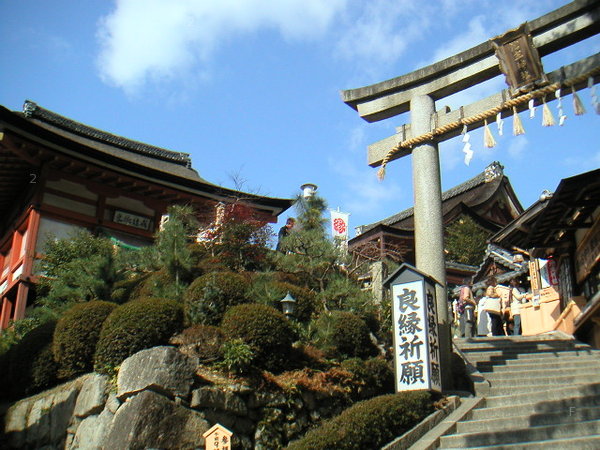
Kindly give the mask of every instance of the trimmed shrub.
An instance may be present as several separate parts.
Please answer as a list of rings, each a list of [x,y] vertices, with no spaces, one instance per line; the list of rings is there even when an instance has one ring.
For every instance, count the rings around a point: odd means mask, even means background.
[[[331,311],[320,316],[316,323],[317,336],[316,341],[317,345],[331,357],[347,358],[352,357],[366,358],[377,354],[377,349],[371,341],[368,328],[364,321],[359,317],[352,313],[344,311]]]
[[[381,324],[380,323],[376,313],[373,311],[361,311],[356,314],[364,321],[368,328],[371,333],[375,334],[379,332]]]
[[[57,385],[57,365],[54,360],[52,350],[52,338],[56,325],[56,321],[48,321],[30,331],[14,346],[8,351],[8,383],[11,389],[7,389],[7,394],[12,398],[18,398],[36,393]]]
[[[249,285],[247,279],[243,276],[239,274],[231,272],[212,272],[201,276],[195,279],[187,289],[184,295],[184,304],[186,321],[191,324],[200,324],[217,325],[222,319],[225,312],[229,307],[237,305],[247,301],[246,294]]]
[[[62,379],[68,379],[93,370],[94,362],[94,356],[102,325],[111,312],[118,306],[114,303],[101,301],[93,301],[78,304],[69,309],[58,321],[54,334],[52,346],[55,360],[58,364],[58,376]]]
[[[393,393],[395,388],[395,381],[394,372],[390,364],[384,358],[370,358],[365,361],[358,358],[352,358],[342,362],[342,368],[352,373],[354,383],[357,387],[355,394],[361,399],[370,398],[374,396]]]
[[[178,345],[182,352],[198,357],[201,361],[208,362],[214,361],[221,358],[223,353],[222,348],[224,341],[224,335],[220,328],[208,325],[195,325],[185,329],[179,334],[173,337],[170,341],[171,344]]]
[[[294,338],[294,332],[288,321],[282,313],[268,306],[259,304],[244,304],[233,307],[225,314],[221,327],[228,340],[240,338],[251,347],[254,353],[254,363],[258,367],[273,371],[277,371],[283,368],[289,356]]]
[[[198,276],[213,272],[226,272],[230,270],[226,266],[218,257],[206,256],[204,258],[200,259],[194,267],[194,272],[198,274]]]
[[[120,304],[126,303],[128,301],[133,298],[136,289],[140,290],[140,285],[142,285],[144,280],[149,276],[145,274],[140,276],[137,276],[116,282],[113,287],[113,290],[110,297],[111,301]],[[140,295],[138,291],[136,295]]]
[[[241,374],[250,370],[254,357],[254,353],[251,347],[242,340],[243,339],[233,339],[225,343],[223,347],[223,364],[229,372]]]
[[[325,370],[331,367],[331,363],[326,360],[324,352],[312,345],[308,344],[302,344],[299,342],[295,342],[286,365],[286,370],[295,370],[308,369]]]
[[[276,309],[281,310],[280,300],[289,292],[296,301],[296,310],[294,318],[301,322],[306,322],[310,320],[315,312],[319,311],[321,305],[313,292],[307,289],[288,282],[277,281],[272,273],[267,275],[259,276],[255,277],[249,290],[248,295],[251,301],[258,303],[266,304]]]
[[[150,298],[155,296],[155,290],[158,284],[171,283],[172,281],[166,270],[162,271],[157,271],[143,274],[135,277],[135,285],[131,290],[129,294],[129,300],[133,300]]]
[[[145,299],[150,298],[159,298],[175,300],[180,300],[187,286],[184,280],[180,280],[178,284],[174,277],[170,274],[166,268],[165,268],[146,274],[140,276],[134,280],[135,286],[131,290],[129,296],[129,300]],[[118,296],[121,294],[117,291],[114,295]]]
[[[379,448],[415,426],[428,415],[434,411],[432,395],[426,391],[413,391],[381,396],[360,402],[345,410],[338,416],[325,422],[319,427],[309,432],[300,440],[292,442],[287,448],[291,450],[312,449],[310,450]]]
[[[140,299],[117,307],[108,317],[104,323],[96,349],[94,360],[94,367],[96,372],[112,375],[116,367],[120,365],[123,360],[141,350],[168,343],[170,337],[181,330],[183,325],[183,313],[181,305],[175,301],[160,299]]]

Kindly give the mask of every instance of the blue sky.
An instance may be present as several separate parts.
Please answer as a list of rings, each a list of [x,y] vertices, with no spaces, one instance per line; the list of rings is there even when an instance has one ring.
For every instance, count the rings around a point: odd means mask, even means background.
[[[303,183],[314,182],[330,207],[351,213],[350,227],[372,223],[413,205],[410,157],[390,163],[384,182],[377,181],[376,170],[366,165],[366,146],[393,134],[396,126],[408,122],[407,114],[369,125],[341,101],[340,90],[360,87],[402,75],[469,48],[569,2],[553,0],[521,1],[451,0],[425,2],[414,0],[87,0],[0,0],[0,105],[19,111],[25,99],[75,120],[132,139],[191,154],[194,168],[208,181],[234,189],[241,180],[243,190],[276,197],[294,197]],[[590,93],[587,89],[580,93],[588,114],[577,117],[572,112],[570,95],[564,101],[567,120],[563,127],[542,128],[540,110],[533,120],[522,114],[526,135],[515,137],[505,132],[494,149],[484,149],[481,129],[471,134],[475,156],[469,167],[464,165],[460,138],[440,144],[443,190],[448,189],[480,173],[493,160],[501,161],[524,207],[533,203],[543,189],[553,190],[561,179],[600,167],[599,116],[591,112]],[[600,38],[596,36],[542,60],[547,72],[600,51]],[[470,91],[442,102],[454,108],[503,89],[504,79],[499,77]],[[279,218],[283,223],[293,210]],[[550,104],[556,116],[556,101]]]

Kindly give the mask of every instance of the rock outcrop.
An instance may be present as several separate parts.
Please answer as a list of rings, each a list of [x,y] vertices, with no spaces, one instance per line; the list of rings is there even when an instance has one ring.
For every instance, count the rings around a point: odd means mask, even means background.
[[[290,392],[255,390],[248,386],[223,380],[214,383],[198,374],[198,358],[182,354],[175,347],[163,346],[144,350],[126,359],[121,365],[115,387],[106,376],[91,373],[32,397],[15,402],[7,411],[4,422],[5,444],[8,448],[21,449],[37,448],[52,449],[87,449],[170,448],[187,449],[204,448],[203,433],[217,422],[234,432],[232,443],[235,449],[264,449],[279,448],[325,418],[338,414],[346,405],[346,401],[337,394],[328,395],[297,389]]]

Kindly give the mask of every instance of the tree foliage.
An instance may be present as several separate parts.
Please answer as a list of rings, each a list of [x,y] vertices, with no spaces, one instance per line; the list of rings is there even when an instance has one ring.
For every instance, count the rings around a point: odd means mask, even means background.
[[[120,258],[109,239],[102,237],[97,237],[84,230],[79,230],[68,239],[48,240],[44,249],[44,257],[41,261],[41,269],[43,276],[40,283],[43,294],[39,303],[43,306],[56,311],[62,311],[74,303],[85,302],[93,299],[110,301],[115,283],[123,279],[125,275]]]
[[[178,205],[174,205],[168,208],[169,219],[164,225],[162,230],[158,233],[153,247],[151,247],[154,252],[155,256],[154,260],[157,265],[156,269],[163,268],[167,271],[173,281],[172,287],[173,291],[171,296],[169,292],[162,292],[163,296],[180,298],[187,285],[187,280],[189,279],[194,262],[192,252],[188,244],[190,236],[194,236],[198,229],[198,224],[191,207]]]
[[[216,222],[213,227],[205,231],[207,239],[202,244],[213,258],[232,271],[250,271],[263,270],[267,267],[268,246],[273,234],[271,227],[262,220],[257,218],[254,211],[247,205],[239,201],[226,205],[222,205]]]
[[[455,262],[472,265],[479,265],[482,261],[487,245],[487,240],[492,233],[480,227],[470,216],[462,215],[446,228],[445,245],[448,259]]]
[[[306,287],[316,293],[324,309],[359,309],[369,301],[355,281],[351,279],[347,271],[348,255],[327,236],[325,228],[326,219],[322,218],[327,206],[325,200],[314,195],[307,198],[297,198],[296,207],[299,213],[298,218],[298,230],[294,229],[282,242],[282,248],[286,253],[278,257],[277,264],[280,270],[296,275]]]

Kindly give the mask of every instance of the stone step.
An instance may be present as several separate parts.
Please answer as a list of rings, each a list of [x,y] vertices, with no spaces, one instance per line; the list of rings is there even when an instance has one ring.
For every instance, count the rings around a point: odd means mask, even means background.
[[[486,374],[491,373],[497,373],[518,371],[541,370],[564,367],[577,369],[581,367],[600,367],[600,358],[596,357],[576,356],[571,357],[565,357],[546,359],[541,358],[537,359],[529,360],[518,359],[505,361],[506,364],[500,364],[487,361],[477,363],[476,367],[481,372]]]
[[[574,349],[576,350],[554,351],[539,351],[535,353],[501,352],[503,351],[477,352],[463,352],[464,356],[473,364],[481,362],[492,362],[496,364],[502,364],[506,361],[513,360],[521,360],[552,359],[554,358],[559,359],[563,357],[586,356],[600,357],[600,353],[598,351],[582,349]]]
[[[561,341],[555,343],[549,342],[529,343],[525,343],[510,345],[501,345],[487,344],[473,345],[458,347],[463,353],[473,353],[489,351],[506,351],[504,352],[517,351],[525,352],[532,351],[553,351],[551,350],[562,351],[570,349],[595,350],[587,344],[576,341],[567,342]]]
[[[600,434],[600,420],[591,420],[557,425],[524,427],[508,430],[483,432],[461,433],[441,437],[440,442],[440,448],[467,448],[477,446],[504,445],[507,444],[526,443],[534,441],[575,437],[585,437]]]
[[[461,346],[473,343],[496,343],[500,344],[508,342],[520,343],[527,342],[554,341],[559,341],[578,342],[570,336],[567,336],[563,334],[550,333],[546,334],[527,336],[520,335],[516,336],[511,335],[507,336],[494,336],[470,338],[454,338],[454,342],[459,346]]]
[[[578,384],[600,382],[600,371],[593,367],[576,369],[570,368],[565,368],[527,371],[505,372],[502,373],[494,372],[485,373],[485,377],[490,383],[493,388],[497,386],[522,386],[551,384],[558,385],[565,385],[570,383],[574,383]]]
[[[481,407],[472,410],[465,416],[465,420],[484,420],[498,418],[506,418],[521,415],[530,415],[559,412],[566,415],[571,414],[574,408],[587,408],[600,406],[600,392],[594,395],[587,393],[572,393],[565,398],[561,398],[537,402],[516,404],[511,404],[500,406],[485,406],[490,402],[484,401]]]
[[[520,405],[524,404],[549,402],[557,400],[561,400],[569,397],[592,396],[600,395],[600,383],[594,383],[563,387],[554,387],[550,384],[544,389],[538,389],[534,391],[515,394],[505,394],[488,396],[485,401],[485,407],[494,407],[512,405]]]
[[[543,335],[538,335],[525,336],[521,335],[482,336],[471,338],[453,338],[457,346],[463,346],[481,344],[487,344],[494,343],[498,345],[508,345],[513,343],[517,344],[521,343],[542,342],[557,342],[561,341],[566,342],[580,342],[569,335],[553,335],[547,334]]]
[[[527,442],[512,444],[505,444],[498,446],[466,447],[456,448],[455,450],[462,450],[466,449],[477,450],[546,450],[550,449],[569,450],[596,450],[600,448],[600,435],[592,435],[584,437],[571,437],[563,439],[556,439]],[[453,450],[453,448],[442,447],[448,450]]]
[[[475,420],[467,420],[457,423],[456,433],[465,433],[483,431],[496,431],[522,428],[525,425],[531,426],[550,425],[579,422],[600,419],[600,406],[585,407],[580,406],[574,407],[566,412],[562,410],[558,411],[499,417],[489,419]]]
[[[520,351],[543,350],[561,350],[571,348],[590,348],[590,345],[575,341],[540,341],[536,342],[520,342],[522,343],[509,342],[500,344],[494,342],[472,343],[460,346],[456,346],[463,352],[476,352],[496,350],[507,351]]]
[[[548,390],[553,388],[552,382],[548,384],[539,384],[519,386],[502,386],[492,387],[488,395],[491,397],[501,397],[513,395],[517,395],[524,394],[533,395],[539,392]],[[578,382],[572,386],[583,385],[586,383]],[[566,384],[561,387],[567,386]]]

